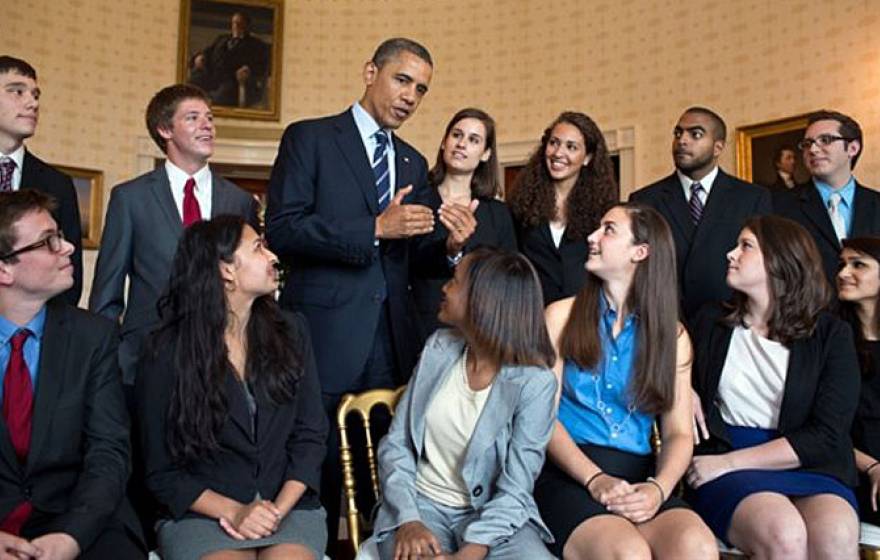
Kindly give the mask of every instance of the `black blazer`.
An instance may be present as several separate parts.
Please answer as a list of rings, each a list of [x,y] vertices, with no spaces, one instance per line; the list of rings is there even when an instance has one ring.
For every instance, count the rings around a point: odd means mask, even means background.
[[[833,286],[836,281],[841,245],[836,236],[827,211],[816,187],[812,181],[788,191],[773,193],[773,207],[776,214],[796,221],[808,230],[816,243],[823,260],[823,266],[827,277]],[[855,237],[871,235],[880,235],[880,194],[857,183],[853,203],[853,212],[849,237]]]
[[[675,244],[683,318],[689,321],[704,303],[725,301],[733,295],[726,283],[727,262],[726,255],[735,245],[737,238],[746,220],[755,215],[770,214],[772,207],[769,193],[765,188],[741,181],[720,170],[711,188],[699,225],[695,227],[690,216],[689,208],[680,180],[675,173],[658,182],[632,193],[629,200],[650,206],[660,212],[669,224]]]
[[[125,495],[130,460],[129,423],[117,361],[118,329],[113,323],[54,299],[47,303],[47,314],[40,354],[39,370],[34,403],[31,446],[26,465],[22,467],[16,457],[5,422],[0,416],[0,518],[5,518],[22,499],[30,499],[36,512],[44,519],[48,517],[53,531],[62,531],[72,536],[83,550],[87,550],[110,523],[123,525],[143,543],[140,525]]]
[[[257,491],[265,499],[273,500],[287,480],[297,480],[309,487],[295,507],[311,509],[319,506],[317,495],[320,479],[320,467],[324,459],[327,421],[322,405],[316,370],[307,325],[302,315],[286,315],[287,327],[293,331],[305,367],[293,401],[277,406],[257,394],[256,437],[252,437],[251,422],[244,391],[233,372],[226,376],[225,389],[228,406],[227,418],[217,436],[219,448],[202,461],[184,466],[174,464],[167,446],[167,413],[177,374],[173,360],[173,348],[164,348],[159,356],[146,356],[136,379],[136,397],[141,440],[145,459],[145,484],[164,510],[164,514],[175,519],[201,516],[188,509],[207,488],[242,503],[251,503]]]
[[[386,240],[374,245],[375,220],[379,213],[375,178],[351,111],[347,110],[339,115],[294,123],[284,133],[269,182],[266,221],[269,246],[290,269],[280,300],[282,307],[302,312],[308,320],[314,342],[314,348],[323,393],[340,394],[354,389],[372,349],[382,306],[386,304],[397,367],[398,383],[405,383],[410,376],[420,349],[417,322],[409,291],[409,240]],[[404,203],[424,203],[428,191],[426,161],[416,150],[394,134],[396,191],[411,184],[415,189],[404,199]]]
[[[801,462],[799,470],[830,475],[853,487],[857,481],[850,430],[859,399],[860,375],[851,328],[843,321],[829,313],[821,312],[812,336],[797,340],[790,346],[790,355],[779,419],[778,432],[788,440]],[[727,452],[731,447],[717,401],[717,390],[721,374],[728,352],[733,329],[720,321],[724,313],[722,306],[706,306],[697,316],[691,331],[694,341],[693,385],[703,405],[711,438],[695,448],[695,454],[715,454]]]
[[[454,268],[450,267],[445,253],[445,243],[449,233],[438,217],[435,222],[435,228],[431,235],[435,239],[428,243],[417,244],[413,252],[411,266],[411,285],[422,334],[424,340],[443,324],[437,319],[437,315],[442,297],[442,286],[453,276]],[[472,236],[465,245],[463,252],[468,253],[481,246],[497,247],[512,251],[517,251],[516,237],[510,212],[504,202],[490,198],[480,198],[475,214],[477,226]],[[436,189],[429,189],[428,204],[436,213],[442,203],[442,199]]]
[[[23,161],[21,187],[42,191],[56,199],[58,206],[53,216],[66,239],[74,245],[74,251],[70,258],[74,268],[74,283],[72,287],[57,297],[74,306],[78,305],[82,290],[83,282],[82,243],[82,232],[78,201],[75,188],[70,177],[53,168],[26,150]]]
[[[554,244],[549,224],[545,223],[532,227],[526,226],[515,220],[515,226],[519,250],[531,261],[537,272],[541,283],[545,306],[553,302],[577,294],[585,280],[585,265],[588,251],[586,239],[572,239],[565,233],[558,249]]]

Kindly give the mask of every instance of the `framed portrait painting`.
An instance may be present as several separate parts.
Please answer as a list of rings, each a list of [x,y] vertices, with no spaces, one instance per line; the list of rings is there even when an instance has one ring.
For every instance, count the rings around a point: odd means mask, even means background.
[[[801,153],[796,147],[798,142],[803,138],[811,112],[781,119],[740,127],[736,131],[736,156],[737,174],[741,179],[771,188],[786,188],[786,182],[783,176],[788,177],[797,185],[809,180],[809,173],[804,164]]]
[[[58,170],[71,177],[75,188],[78,201],[82,233],[82,246],[86,249],[97,249],[101,238],[103,207],[102,208],[103,173],[97,170],[59,165],[52,165]]]
[[[281,82],[281,66],[283,15],[283,0],[181,0],[178,58],[178,81],[197,85],[206,91],[213,101],[213,108],[215,116],[247,119],[278,120]]]

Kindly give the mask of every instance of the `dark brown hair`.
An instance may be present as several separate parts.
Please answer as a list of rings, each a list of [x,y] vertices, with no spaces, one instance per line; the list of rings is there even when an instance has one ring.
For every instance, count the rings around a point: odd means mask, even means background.
[[[168,130],[172,128],[174,115],[180,103],[188,99],[198,99],[204,101],[210,108],[212,99],[200,88],[190,84],[176,84],[164,88],[155,94],[149,103],[145,114],[146,126],[151,137],[163,153],[167,152],[167,142],[159,132],[160,128]]]
[[[763,257],[769,295],[769,318],[767,322],[768,337],[789,347],[794,340],[810,336],[816,324],[819,312],[827,307],[831,299],[831,290],[822,267],[822,259],[811,235],[800,224],[786,218],[769,215],[752,217],[743,225],[743,231],[749,230],[756,238]],[[735,290],[730,305],[731,311],[725,319],[730,326],[744,325],[744,318],[748,311],[748,296]]]
[[[636,356],[629,388],[632,403],[645,413],[656,414],[669,410],[674,401],[678,328],[678,285],[674,243],[668,225],[655,209],[635,203],[616,204],[629,215],[633,244],[647,244],[648,256],[637,265],[626,302],[626,309],[637,318]],[[602,358],[602,348],[599,329],[602,280],[592,273],[587,273],[584,285],[575,297],[569,316],[560,337],[560,355],[584,369],[596,368]]]
[[[810,115],[808,119],[808,126],[818,121],[825,120],[829,120],[836,121],[839,125],[838,130],[840,135],[846,139],[845,145],[847,145],[852,141],[858,141],[859,145],[859,150],[852,159],[851,164],[851,169],[854,169],[864,147],[863,136],[862,130],[858,122],[849,116],[836,111],[825,110],[821,110]]]
[[[15,245],[18,241],[15,225],[21,218],[32,212],[45,211],[53,214],[58,206],[54,198],[40,191],[33,189],[22,189],[18,191],[0,193],[0,255],[5,255],[15,250]],[[18,262],[18,257],[12,257],[6,260],[12,264]]]
[[[463,263],[466,267],[467,297],[466,328],[476,344],[501,365],[514,365],[552,367],[555,360],[555,353],[545,324],[542,292],[537,274],[530,262],[521,254],[495,248],[482,247],[470,252]]]
[[[21,75],[35,80],[38,78],[34,67],[24,60],[7,55],[0,55],[0,74],[15,72]]]
[[[442,145],[447,139],[455,125],[465,118],[471,118],[479,120],[485,128],[485,148],[491,151],[489,158],[486,162],[480,161],[474,172],[471,182],[471,192],[473,197],[494,198],[498,192],[498,163],[496,145],[495,121],[485,112],[476,108],[466,108],[457,112],[452,118],[446,127],[434,167],[429,171],[428,178],[429,184],[435,188],[442,183],[446,175],[446,165],[443,155],[443,149]]]
[[[576,127],[584,137],[586,153],[592,156],[587,166],[581,168],[576,182],[566,201],[565,213],[566,225],[565,235],[572,239],[585,239],[594,230],[605,211],[616,202],[617,187],[613,168],[603,136],[596,123],[585,114],[576,112],[562,112],[544,132],[540,144],[518,176],[514,184],[509,202],[511,211],[521,225],[527,227],[534,227],[556,219],[556,192],[546,166],[546,149],[554,127],[561,123],[566,123]]]
[[[840,300],[840,315],[852,326],[862,374],[865,377],[873,371],[873,361],[872,354],[866,343],[863,326],[857,313],[856,304]],[[880,237],[860,237],[842,240],[842,248],[850,249],[880,263]],[[880,313],[877,312],[880,307],[875,309],[872,327],[876,332],[880,332]],[[880,303],[880,292],[875,303]]]

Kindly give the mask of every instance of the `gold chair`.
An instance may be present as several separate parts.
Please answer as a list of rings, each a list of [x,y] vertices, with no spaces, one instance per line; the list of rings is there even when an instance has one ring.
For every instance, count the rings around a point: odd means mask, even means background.
[[[347,525],[350,538],[356,555],[362,540],[362,530],[368,529],[369,521],[360,514],[355,499],[357,493],[352,450],[349,441],[346,423],[348,415],[356,411],[362,421],[365,434],[366,454],[370,473],[371,485],[374,498],[378,501],[380,497],[380,489],[375,451],[370,430],[370,414],[374,407],[380,405],[385,406],[393,416],[398,401],[406,386],[395,389],[379,389],[369,390],[359,394],[344,394],[337,410],[337,426],[340,436],[340,455],[343,478],[343,487],[347,508]]]

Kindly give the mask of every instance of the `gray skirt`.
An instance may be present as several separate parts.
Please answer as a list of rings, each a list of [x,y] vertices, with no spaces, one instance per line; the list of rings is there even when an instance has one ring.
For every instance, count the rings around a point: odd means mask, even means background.
[[[236,550],[262,548],[279,544],[297,544],[305,546],[311,550],[316,560],[323,558],[327,541],[326,516],[325,510],[320,507],[316,509],[292,509],[281,522],[277,531],[268,537],[250,540],[237,540],[229,536],[222,528],[217,520],[202,518],[186,518],[178,521],[164,520],[158,524],[158,549],[163,560],[198,560],[204,555],[223,550]]]

